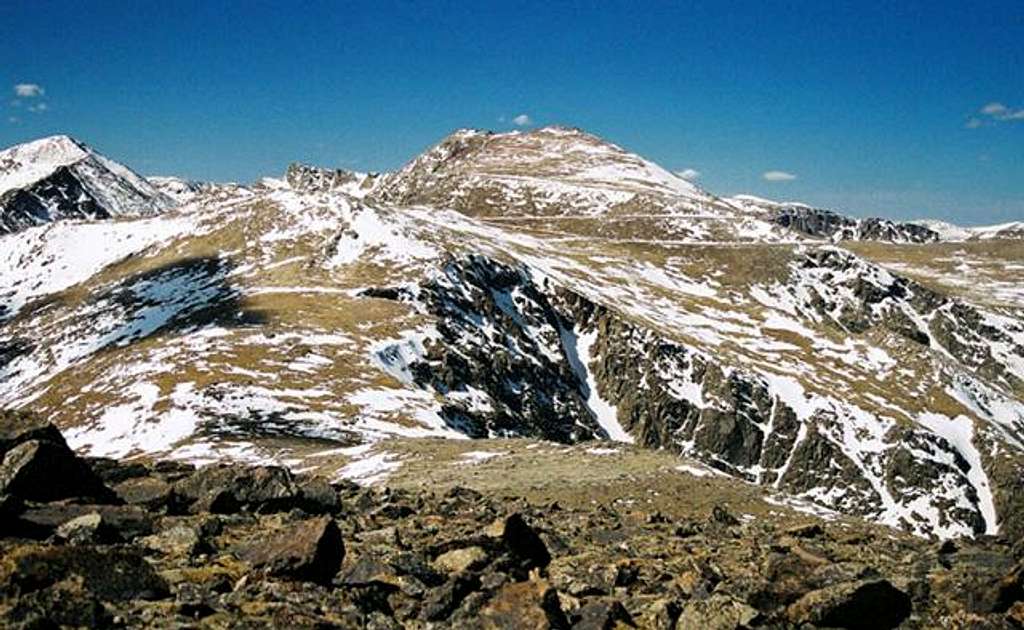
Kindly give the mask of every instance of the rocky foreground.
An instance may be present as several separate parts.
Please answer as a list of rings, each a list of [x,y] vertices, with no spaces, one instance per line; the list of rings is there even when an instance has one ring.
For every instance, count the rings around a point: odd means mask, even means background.
[[[461,487],[438,493],[366,488],[271,467],[213,466],[198,469],[178,462],[131,463],[76,457],[55,427],[21,414],[0,414],[0,626],[19,628],[67,626],[112,627],[575,628],[912,627],[1011,628],[1024,623],[1024,549],[994,538],[938,544],[867,525],[860,528],[808,519],[806,525],[779,527],[766,520],[751,521],[718,505],[700,519],[679,519],[615,504],[575,508],[483,494]]]

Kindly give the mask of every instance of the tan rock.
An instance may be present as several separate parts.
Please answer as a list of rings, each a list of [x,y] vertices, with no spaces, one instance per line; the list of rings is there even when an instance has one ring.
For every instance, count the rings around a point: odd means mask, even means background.
[[[434,568],[449,573],[459,573],[471,569],[478,568],[484,564],[488,557],[486,552],[481,548],[476,546],[452,550],[437,557],[433,563]]]

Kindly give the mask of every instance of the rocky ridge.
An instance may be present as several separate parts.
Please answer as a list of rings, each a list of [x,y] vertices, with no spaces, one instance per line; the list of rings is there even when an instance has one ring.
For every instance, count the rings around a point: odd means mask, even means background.
[[[773,223],[787,230],[803,235],[837,242],[846,241],[880,241],[900,243],[926,243],[940,241],[940,234],[926,225],[918,222],[899,222],[876,217],[857,219],[831,211],[797,203],[779,203],[750,196],[740,195],[727,201],[746,210],[755,209],[766,213]]]

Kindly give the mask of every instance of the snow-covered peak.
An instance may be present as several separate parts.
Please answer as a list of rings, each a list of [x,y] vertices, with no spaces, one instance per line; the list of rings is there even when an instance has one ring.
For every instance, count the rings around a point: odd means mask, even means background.
[[[92,152],[86,145],[66,135],[56,135],[13,146],[0,152],[0,194],[12,189],[26,186],[53,173],[59,167],[73,164],[87,157]]]
[[[102,219],[117,216],[147,216],[159,213],[176,205],[176,201],[159,190],[150,182],[127,167],[98,153],[83,143],[66,135],[57,135],[8,148],[0,153],[0,233],[14,232],[32,226],[64,219]]]

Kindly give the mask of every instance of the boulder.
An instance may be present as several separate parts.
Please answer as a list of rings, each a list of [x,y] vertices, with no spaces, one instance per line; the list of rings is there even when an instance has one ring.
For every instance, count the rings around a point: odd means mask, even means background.
[[[83,588],[102,601],[121,602],[137,599],[160,599],[168,594],[167,585],[137,549],[118,547],[80,546],[50,546],[26,545],[6,553],[0,567],[0,593],[9,597],[21,597],[69,579],[80,580]]]
[[[129,479],[148,476],[151,470],[144,464],[140,462],[124,462],[116,459],[104,457],[83,457],[83,461],[107,484],[112,486]]]
[[[678,619],[681,613],[682,609],[679,603],[672,599],[658,599],[649,605],[642,614],[638,622],[638,626],[655,630],[673,630],[676,628]]]
[[[69,544],[102,544],[116,541],[118,537],[116,531],[107,524],[100,513],[93,512],[72,519],[60,525],[55,532],[57,537]]]
[[[440,571],[448,573],[458,573],[472,569],[478,569],[486,563],[488,559],[488,555],[481,547],[475,546],[452,550],[438,556],[433,562],[433,566]]]
[[[430,591],[424,601],[421,609],[420,616],[424,621],[440,621],[448,618],[464,599],[480,588],[480,579],[473,573],[461,573],[454,576],[444,584]]]
[[[709,523],[727,527],[731,527],[740,525],[740,520],[729,512],[725,507],[716,504],[713,508],[709,518]]]
[[[152,532],[152,520],[147,512],[135,506],[62,503],[51,503],[24,509],[10,525],[17,530],[20,536],[39,539],[44,539],[57,532],[58,528],[70,521],[91,514],[99,514],[102,519],[102,527],[111,534],[110,541],[130,541],[139,536],[147,535]]]
[[[561,608],[557,591],[545,581],[536,579],[523,582],[507,584],[501,588],[479,614],[480,622],[483,628],[508,630],[531,629],[568,628],[569,624]]]
[[[301,481],[298,485],[300,507],[305,511],[311,514],[328,514],[337,512],[341,506],[338,494],[328,481],[321,477],[313,477]]]
[[[362,557],[343,574],[342,583],[347,586],[360,587],[374,586],[398,590],[401,583],[401,579],[396,570],[388,564],[369,557]]]
[[[573,630],[612,630],[618,627],[635,627],[633,620],[627,611],[619,601],[605,599],[591,600],[583,605],[573,617],[574,622],[572,626]]]
[[[138,505],[150,510],[161,511],[165,509],[171,504],[173,495],[173,486],[160,478],[146,476],[127,479],[115,485],[113,490],[122,502],[132,505]]]
[[[62,440],[56,441],[29,440],[12,447],[6,452],[0,465],[0,494],[10,494],[25,500],[44,502],[72,498],[83,498],[103,503],[115,501],[116,497],[80,458],[75,455]]]
[[[491,538],[500,540],[513,558],[517,560],[521,568],[527,571],[534,568],[546,568],[551,561],[551,557],[543,541],[536,531],[531,527],[519,513],[513,513],[507,517],[496,521],[485,530],[485,534]]]
[[[143,538],[139,542],[144,548],[170,556],[183,557],[188,557],[196,555],[206,549],[198,528],[187,525],[180,524]]]
[[[787,608],[787,615],[792,622],[799,624],[809,624],[821,627],[847,628],[855,630],[886,629],[898,627],[911,614],[911,598],[884,579],[842,583],[810,592]]]
[[[706,599],[693,600],[687,603],[678,619],[676,626],[677,630],[733,630],[750,626],[758,622],[761,615],[758,610],[745,603],[723,594],[716,594]]]
[[[346,552],[339,528],[333,519],[326,516],[306,521],[289,528],[267,541],[258,543],[242,554],[242,558],[255,567],[264,569],[271,575],[295,580],[312,582],[324,585],[330,584],[340,568]]]
[[[19,598],[0,614],[0,626],[15,628],[40,628],[63,627],[85,628],[108,627],[113,619],[99,599],[83,587],[82,579],[72,578],[26,594]]]
[[[49,442],[66,445],[63,437],[58,429],[50,423],[46,422],[30,413],[0,410],[0,457],[16,446],[28,441]]]
[[[174,492],[191,512],[231,513],[242,510],[261,513],[285,511],[298,506],[300,502],[300,494],[291,474],[287,469],[275,466],[257,467],[248,467],[240,465],[212,465],[197,470],[174,485]]]
[[[1006,574],[996,578],[985,580],[971,586],[967,592],[968,607],[972,612],[981,613],[1005,612],[1016,602],[1024,600],[1024,561],[1016,565]]]

